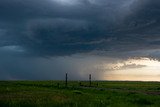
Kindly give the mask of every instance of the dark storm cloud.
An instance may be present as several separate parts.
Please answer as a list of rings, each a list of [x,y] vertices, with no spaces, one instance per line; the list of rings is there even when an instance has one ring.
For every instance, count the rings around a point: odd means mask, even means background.
[[[0,80],[53,80],[51,79],[57,80],[61,80],[65,79],[65,74],[67,71],[68,75],[68,79],[71,80],[78,80],[76,79],[83,80],[87,80],[88,78],[88,74],[91,73],[93,74],[95,79],[100,79],[102,73],[98,72],[97,73],[97,69],[95,69],[95,64],[99,64],[101,61],[98,59],[101,57],[91,56],[82,56],[62,57],[44,58],[30,57],[22,56],[22,54],[17,54],[18,50],[20,52],[22,52],[22,49],[20,47],[14,46],[10,46],[12,47],[6,47],[0,48],[0,75]],[[23,52],[25,51],[24,49]]]
[[[75,0],[74,2],[70,0],[52,0],[12,0],[1,0],[0,3],[0,30],[1,38],[0,46],[20,46],[24,48],[31,54],[45,56],[50,56],[69,55],[77,53],[83,53],[90,52],[96,50],[101,51],[112,52],[131,51],[143,49],[157,49],[159,46],[159,34],[160,6],[159,8],[160,2],[157,0],[153,1],[149,0],[118,0],[100,0],[102,1],[94,0]]]
[[[126,60],[128,57],[141,56],[156,58],[160,58],[160,52],[159,48],[160,44],[160,0],[0,0],[0,72],[0,79],[53,79],[63,79],[65,72],[68,72],[71,78],[69,79],[87,79],[89,73],[95,74],[99,79],[104,74],[99,72],[105,70],[100,66],[104,64],[109,64],[115,61],[122,60]],[[137,68],[142,66],[130,65],[123,68],[129,68],[133,67]]]

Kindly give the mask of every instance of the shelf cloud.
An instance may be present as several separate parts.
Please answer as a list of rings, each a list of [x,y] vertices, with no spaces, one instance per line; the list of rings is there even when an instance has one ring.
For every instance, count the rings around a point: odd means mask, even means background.
[[[156,0],[99,0],[42,0],[0,0],[0,56],[2,57],[9,56],[20,58],[29,58],[45,58],[49,60],[53,58],[60,57],[64,58],[67,57],[71,57],[71,58],[75,55],[80,55],[84,57],[88,55],[94,56],[111,58],[126,59],[130,57],[146,57],[159,59],[160,57],[159,53],[160,39],[160,1]],[[8,57],[7,57],[2,61],[8,60]],[[14,59],[15,63],[17,61]],[[34,70],[29,70],[32,72]],[[5,68],[2,69],[5,71]]]

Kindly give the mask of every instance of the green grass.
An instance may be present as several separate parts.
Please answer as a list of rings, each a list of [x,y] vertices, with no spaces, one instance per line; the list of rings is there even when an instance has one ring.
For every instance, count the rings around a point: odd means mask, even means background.
[[[65,84],[63,81],[0,81],[0,107],[160,107],[160,83],[158,82],[120,82],[106,81],[92,82],[92,86],[90,88],[88,82],[84,81],[81,82],[73,81],[68,82],[68,86],[66,89]]]

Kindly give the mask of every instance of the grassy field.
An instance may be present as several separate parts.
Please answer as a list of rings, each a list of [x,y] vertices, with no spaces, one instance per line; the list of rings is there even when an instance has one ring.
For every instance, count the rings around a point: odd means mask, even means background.
[[[89,86],[89,82],[85,81],[81,82],[76,81],[72,81],[68,82],[68,86],[66,87],[65,88],[65,83],[62,81],[0,81],[0,107],[160,107],[160,83],[158,82],[122,82],[104,81],[92,82],[92,86],[90,88]]]

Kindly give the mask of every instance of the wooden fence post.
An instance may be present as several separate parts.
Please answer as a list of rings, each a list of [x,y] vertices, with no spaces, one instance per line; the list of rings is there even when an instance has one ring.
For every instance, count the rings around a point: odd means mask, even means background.
[[[65,87],[67,87],[68,78],[68,74],[66,73],[65,83]]]
[[[91,74],[89,74],[89,81],[91,87]]]

